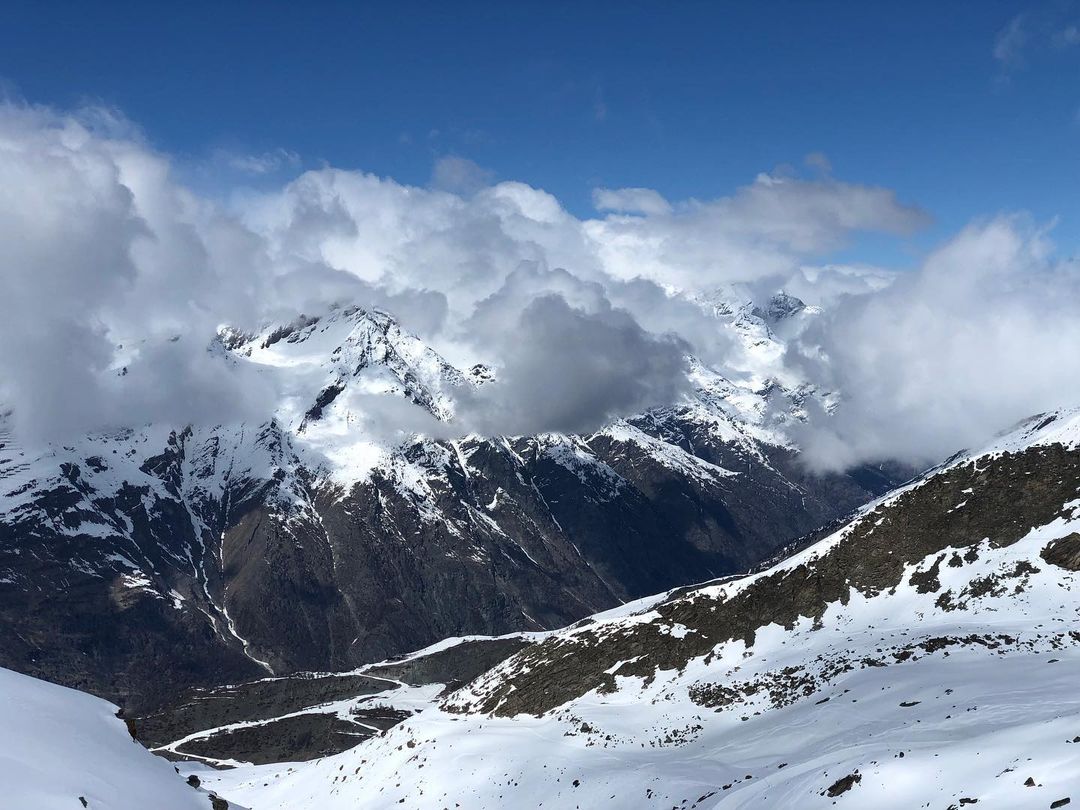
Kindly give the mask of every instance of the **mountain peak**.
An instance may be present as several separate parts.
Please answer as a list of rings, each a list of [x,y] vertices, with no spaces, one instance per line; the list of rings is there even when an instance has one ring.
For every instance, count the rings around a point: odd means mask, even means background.
[[[765,310],[766,317],[772,321],[778,321],[792,316],[806,309],[805,303],[800,299],[781,290],[768,301]]]

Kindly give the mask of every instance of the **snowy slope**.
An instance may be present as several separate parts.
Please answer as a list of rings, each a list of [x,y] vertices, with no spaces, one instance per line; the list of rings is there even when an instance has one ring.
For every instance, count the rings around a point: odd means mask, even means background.
[[[152,755],[132,738],[124,722],[116,717],[117,707],[86,694],[0,669],[0,806],[41,810],[149,810],[212,810],[211,795],[186,784],[170,762]]]
[[[1080,801],[1080,696],[1075,688],[1080,649],[1080,410],[1032,419],[984,450],[961,455],[919,481],[866,507],[858,518],[831,536],[760,574],[677,593],[630,615],[617,613],[558,632],[517,653],[441,703],[347,752],[303,765],[241,768],[213,776],[221,793],[265,810],[364,807],[606,807],[619,808],[724,807],[979,807],[1048,808]]]
[[[374,466],[388,463],[393,449],[374,434],[364,405],[377,397],[404,398],[435,420],[446,422],[454,417],[454,389],[482,384],[489,377],[483,366],[461,372],[413,335],[407,333],[388,313],[351,306],[335,308],[320,316],[303,316],[288,325],[270,325],[253,336],[226,329],[218,336],[234,358],[253,366],[259,373],[273,378],[273,388],[281,393],[275,415],[276,421],[301,439],[299,443],[310,450],[308,464],[323,467],[336,480],[346,485],[367,477]]]

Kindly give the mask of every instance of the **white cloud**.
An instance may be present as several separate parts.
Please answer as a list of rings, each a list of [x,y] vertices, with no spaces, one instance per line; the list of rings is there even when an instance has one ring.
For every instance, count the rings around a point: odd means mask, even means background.
[[[118,133],[131,135],[114,116],[95,114],[64,118],[41,108],[0,106],[0,269],[0,399],[13,408],[23,428],[38,432],[73,431],[155,418],[227,418],[248,412],[259,387],[232,376],[226,381],[205,349],[215,327],[219,294],[233,283],[208,249],[211,239],[228,240],[228,220],[207,221],[205,205],[169,182],[168,162],[136,141],[113,138]],[[183,332],[187,337],[180,343],[168,345],[168,338]],[[92,129],[105,121],[105,130]],[[117,372],[126,363],[126,376]]]
[[[1009,69],[1017,67],[1023,64],[1025,53],[1030,37],[1027,18],[1025,14],[1021,13],[1012,18],[999,32],[996,37],[993,48],[993,56],[1004,68]]]
[[[1057,33],[1056,42],[1060,47],[1069,47],[1080,44],[1080,27],[1075,24],[1068,24],[1062,30]]]
[[[847,265],[830,264],[818,266],[805,265],[784,283],[785,290],[808,304],[830,307],[842,296],[866,294],[883,290],[895,281],[900,273],[868,265]]]
[[[654,190],[646,188],[634,188],[612,189],[598,188],[593,191],[593,204],[600,213],[613,212],[628,214],[659,215],[671,213],[672,209],[670,203]]]
[[[296,152],[279,148],[259,154],[236,154],[225,152],[219,154],[220,159],[231,168],[242,173],[253,175],[264,175],[288,169],[294,169],[300,166],[301,158]]]
[[[724,198],[670,202],[650,189],[597,190],[598,217],[582,220],[567,212],[553,195],[516,181],[490,182],[465,163],[444,166],[443,188],[415,188],[373,175],[327,168],[308,172],[279,188],[237,198],[228,209],[178,184],[167,156],[156,152],[116,113],[69,115],[7,104],[0,113],[0,400],[13,407],[23,427],[53,435],[106,425],[261,417],[275,396],[258,381],[225,376],[206,350],[208,336],[223,322],[247,328],[346,300],[387,309],[457,362],[486,361],[498,367],[500,382],[463,407],[462,427],[511,432],[579,428],[680,395],[683,355],[688,351],[723,369],[732,346],[713,320],[671,288],[697,292],[737,283],[767,292],[782,287],[827,309],[819,327],[788,360],[847,398],[835,417],[811,422],[802,440],[818,466],[838,466],[883,456],[924,459],[979,440],[1004,424],[1063,401],[1080,401],[1076,266],[1054,259],[1045,234],[1015,219],[1000,219],[967,228],[911,274],[827,262],[828,255],[863,230],[903,236],[927,222],[928,216],[884,187],[766,173]]]
[[[822,152],[817,151],[807,154],[804,159],[804,164],[808,167],[815,169],[821,173],[827,175],[832,173],[832,164],[828,157]]]
[[[927,214],[915,206],[900,203],[891,190],[827,179],[803,180],[792,177],[763,174],[730,196],[703,202],[693,200],[643,216],[614,215],[582,224],[608,273],[619,278],[642,277],[688,289],[701,289],[728,282],[790,276],[809,258],[821,257],[845,245],[853,233],[868,231],[899,235],[909,234],[929,222]],[[617,208],[618,198],[604,201]]]
[[[1026,67],[1030,57],[1038,57],[1041,52],[1061,52],[1080,43],[1080,29],[1075,18],[1070,19],[1070,5],[1055,3],[1022,12],[1011,18],[995,37],[992,53],[1005,75]]]
[[[463,426],[480,433],[528,434],[546,431],[587,432],[618,416],[633,414],[661,403],[672,403],[689,387],[685,367],[689,345],[675,334],[653,334],[645,330],[628,311],[611,307],[604,297],[597,300],[591,310],[571,305],[563,295],[549,293],[531,297],[515,318],[511,315],[508,329],[500,333],[504,341],[495,383],[484,386],[462,403]]]
[[[453,155],[447,155],[437,159],[434,165],[430,184],[433,188],[459,194],[471,194],[491,184],[494,177],[494,173],[465,158]]]
[[[842,467],[862,461],[896,458],[925,463],[963,446],[977,446],[998,431],[1023,418],[1060,405],[1080,403],[1080,302],[1080,264],[1056,259],[1045,233],[1019,218],[1003,217],[970,226],[929,256],[918,271],[898,276],[893,284],[874,294],[843,299],[808,338],[804,358],[813,376],[843,392],[844,400],[835,419],[814,420],[802,437],[810,459],[820,467]]]

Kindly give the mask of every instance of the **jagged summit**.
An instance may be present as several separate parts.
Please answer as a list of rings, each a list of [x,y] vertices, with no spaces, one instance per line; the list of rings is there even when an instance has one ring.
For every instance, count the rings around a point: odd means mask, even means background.
[[[348,392],[402,396],[443,422],[453,415],[452,389],[472,382],[472,378],[448,363],[436,352],[402,328],[389,313],[352,306],[340,306],[321,316],[301,316],[289,323],[268,326],[252,336],[229,329],[221,331],[222,341],[234,355],[277,377],[284,395],[281,410],[284,423],[298,430],[312,422],[331,417],[349,419],[348,409],[332,409],[334,402]]]
[[[788,318],[805,310],[806,306],[803,301],[781,290],[769,300],[764,311],[767,319],[774,322]]]

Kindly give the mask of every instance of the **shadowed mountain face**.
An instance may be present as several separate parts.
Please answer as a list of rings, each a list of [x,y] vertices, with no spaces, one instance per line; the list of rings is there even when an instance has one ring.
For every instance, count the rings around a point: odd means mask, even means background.
[[[489,369],[456,370],[384,314],[349,308],[249,335],[223,331],[215,348],[228,363],[246,363],[277,380],[284,393],[274,419],[264,424],[172,429],[156,426],[85,438],[70,446],[22,448],[7,431],[0,435],[0,665],[98,693],[137,710],[152,708],[187,686],[228,683],[272,673],[350,669],[452,636],[549,629],[650,593],[747,569],[797,538],[896,485],[907,471],[875,469],[824,477],[808,476],[766,412],[797,420],[802,399],[816,393],[769,384],[752,390],[695,364],[695,395],[683,403],[618,422],[592,435],[446,440],[415,438],[396,445],[378,444],[354,428],[371,393],[403,399],[439,420],[452,419],[455,389],[493,384]],[[739,325],[756,343],[772,338],[766,320],[744,313]],[[786,318],[801,312],[787,301]]]

